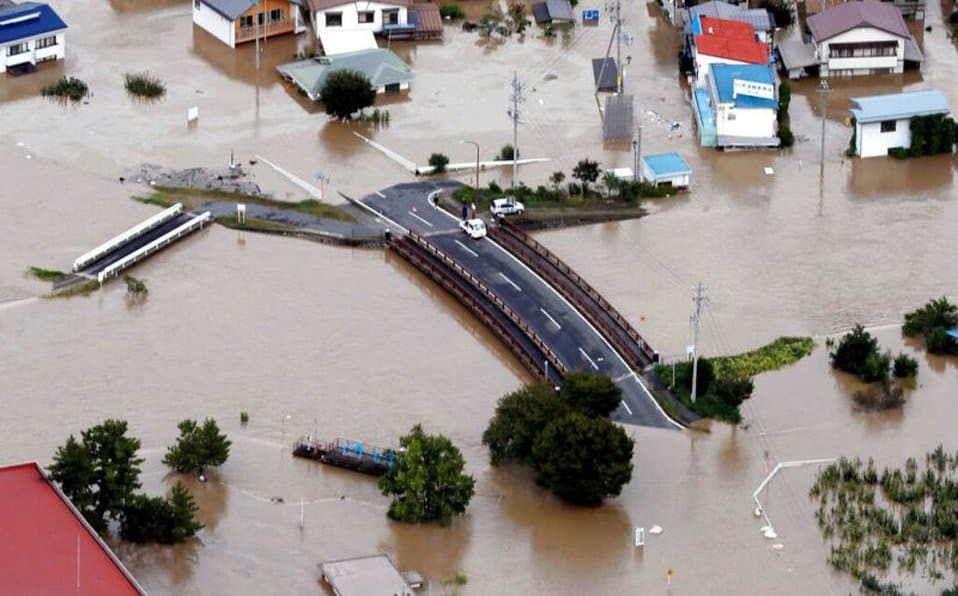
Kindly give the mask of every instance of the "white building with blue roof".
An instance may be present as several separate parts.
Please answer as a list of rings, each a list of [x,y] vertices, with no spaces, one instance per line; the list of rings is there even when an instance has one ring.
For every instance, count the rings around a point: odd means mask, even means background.
[[[641,166],[641,180],[659,186],[669,186],[679,189],[689,188],[691,175],[691,168],[677,152],[667,153],[643,156]]]
[[[863,158],[881,156],[887,156],[890,148],[908,148],[911,144],[911,117],[949,113],[949,105],[943,93],[937,90],[926,90],[877,96],[852,98],[849,100],[856,106],[849,110],[854,118],[856,154]]]
[[[0,57],[4,70],[17,73],[32,71],[37,63],[63,59],[65,55],[65,33],[68,26],[51,7],[45,4],[32,2],[17,4],[0,0]]]
[[[698,98],[694,105],[696,110],[703,111],[708,110],[711,114],[696,114],[704,146],[707,138],[719,147],[779,147],[777,131],[777,116],[778,104],[775,75],[770,65],[754,65],[710,64],[707,85],[708,97]],[[701,124],[707,122],[714,128],[709,131],[702,129]]]

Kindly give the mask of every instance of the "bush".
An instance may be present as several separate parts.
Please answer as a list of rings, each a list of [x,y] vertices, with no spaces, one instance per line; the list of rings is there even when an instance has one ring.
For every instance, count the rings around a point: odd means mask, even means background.
[[[144,280],[129,275],[125,275],[124,280],[126,284],[128,295],[135,297],[142,297],[148,295],[148,289]]]
[[[136,543],[156,542],[162,544],[180,543],[204,527],[194,518],[197,507],[191,493],[178,481],[173,487],[170,498],[150,497],[141,494],[135,495],[125,507],[121,519],[120,534],[123,539]]]
[[[441,17],[445,19],[456,20],[462,19],[465,17],[465,13],[461,7],[457,4],[442,4],[439,9]]]
[[[754,383],[751,377],[744,376],[721,377],[714,382],[713,393],[725,403],[736,408],[747,399],[750,398],[754,388]]]
[[[792,147],[795,141],[794,136],[790,129],[788,125],[784,124],[780,124],[778,134],[780,142],[780,146],[784,148]]]
[[[358,71],[349,69],[334,70],[326,79],[320,91],[320,99],[324,105],[326,113],[342,120],[350,120],[353,114],[374,104],[376,96],[376,92],[366,75]]]
[[[896,159],[906,159],[910,157],[910,153],[908,149],[903,147],[892,147],[888,149],[888,155]]]
[[[879,374],[882,363],[877,340],[860,325],[856,325],[854,329],[840,339],[836,348],[830,355],[831,365],[835,368],[850,373],[869,383],[869,378]],[[885,367],[885,377],[887,377],[887,367],[890,362],[890,358]],[[881,380],[882,376],[871,380]]]
[[[859,375],[859,378],[866,383],[887,381],[889,373],[892,363],[892,357],[890,352],[880,353],[876,352],[868,355],[864,364],[864,368]]]
[[[917,360],[901,352],[899,355],[895,357],[893,364],[893,375],[897,378],[911,378],[917,375],[918,368],[918,364]]]
[[[909,337],[925,336],[935,328],[942,328],[949,329],[958,327],[958,306],[950,303],[945,297],[930,300],[930,301],[914,311],[905,314],[902,332]]]
[[[606,417],[618,407],[622,399],[622,390],[608,376],[585,372],[569,372],[563,379],[560,390],[560,396],[571,408],[579,411],[591,417]]]
[[[150,98],[157,98],[163,96],[166,91],[166,87],[157,77],[153,76],[146,72],[141,73],[128,73],[124,75],[125,87],[128,93],[139,97]]]
[[[54,83],[43,88],[41,92],[42,96],[54,96],[68,99],[75,102],[83,99],[88,93],[88,87],[86,83],[79,79],[74,77],[62,77]]]
[[[513,160],[516,156],[515,150],[512,145],[508,144],[503,146],[498,154],[493,158],[497,161],[506,161]]]
[[[241,411],[240,416],[240,418],[241,424],[245,425],[248,424],[249,420],[249,414],[245,411]]]
[[[436,174],[444,173],[449,162],[449,158],[445,155],[441,153],[432,153],[429,157],[428,164],[434,168],[433,173]]]
[[[926,337],[926,347],[928,351],[933,354],[949,355],[954,354],[958,354],[958,342],[945,331],[945,329],[939,327],[932,330]]]

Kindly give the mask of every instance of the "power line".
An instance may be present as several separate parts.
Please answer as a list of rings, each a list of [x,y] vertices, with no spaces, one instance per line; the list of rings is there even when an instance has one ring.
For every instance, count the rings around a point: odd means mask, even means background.
[[[696,398],[697,382],[697,367],[700,351],[698,347],[699,335],[701,320],[701,311],[703,304],[708,305],[707,289],[703,282],[699,281],[694,289],[692,298],[695,303],[695,311],[691,318],[694,332],[693,346],[693,364],[692,379],[691,400],[693,404]]]
[[[526,101],[525,93],[526,87],[524,83],[520,80],[515,70],[511,85],[510,105],[507,110],[507,114],[513,123],[513,147],[512,196],[514,201],[516,196],[517,184],[518,136],[518,126],[521,120],[521,107]]]

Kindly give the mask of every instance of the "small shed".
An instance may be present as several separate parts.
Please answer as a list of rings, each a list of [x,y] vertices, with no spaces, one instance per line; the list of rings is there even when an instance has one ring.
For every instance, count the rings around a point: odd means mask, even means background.
[[[690,184],[691,168],[678,153],[674,152],[652,155],[642,157],[641,172],[642,180],[658,186],[670,186],[678,189],[687,188]]]
[[[337,596],[412,596],[414,592],[387,555],[378,554],[368,556],[324,562],[319,565],[323,579]]]
[[[570,23],[574,21],[574,15],[571,4],[569,0],[547,0],[544,2],[540,2],[532,6],[532,12],[537,24],[562,23],[566,22]]]
[[[781,58],[782,69],[786,72],[789,79],[797,79],[807,75],[807,68],[819,66],[819,61],[815,55],[815,49],[813,45],[807,44],[800,40],[785,40],[778,44],[778,51]]]
[[[617,91],[618,71],[615,58],[592,58],[592,66],[594,78],[595,88],[597,92],[613,92]]]
[[[850,98],[855,107],[849,110],[855,120],[855,150],[857,155],[863,158],[881,156],[887,156],[890,148],[909,147],[911,143],[910,119],[915,116],[924,116],[949,113],[947,98],[938,90],[919,91],[868,97]]]

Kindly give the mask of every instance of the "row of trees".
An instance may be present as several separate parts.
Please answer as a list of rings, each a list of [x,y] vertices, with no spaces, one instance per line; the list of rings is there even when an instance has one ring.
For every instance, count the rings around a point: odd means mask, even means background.
[[[489,449],[492,466],[510,463],[527,465],[536,470],[536,482],[566,501],[574,504],[595,506],[601,504],[605,498],[619,495],[622,487],[630,481],[633,468],[632,459],[634,442],[622,429],[605,418],[621,403],[621,389],[605,376],[576,372],[568,374],[558,388],[548,383],[533,384],[503,397],[498,403],[495,413],[481,439]]]
[[[121,538],[135,542],[175,543],[190,537],[203,527],[195,518],[197,508],[192,496],[181,482],[175,482],[168,498],[151,496],[135,492],[142,487],[140,480],[142,459],[137,454],[141,446],[140,440],[127,435],[128,427],[126,420],[109,419],[81,432],[79,441],[72,435],[57,450],[49,469],[51,477],[94,529],[103,535],[108,531],[110,520],[119,523]],[[199,428],[194,420],[185,420],[180,423],[181,434],[167,452],[163,462],[181,472],[201,470],[205,467],[224,463],[228,457],[230,443],[210,418]]]

